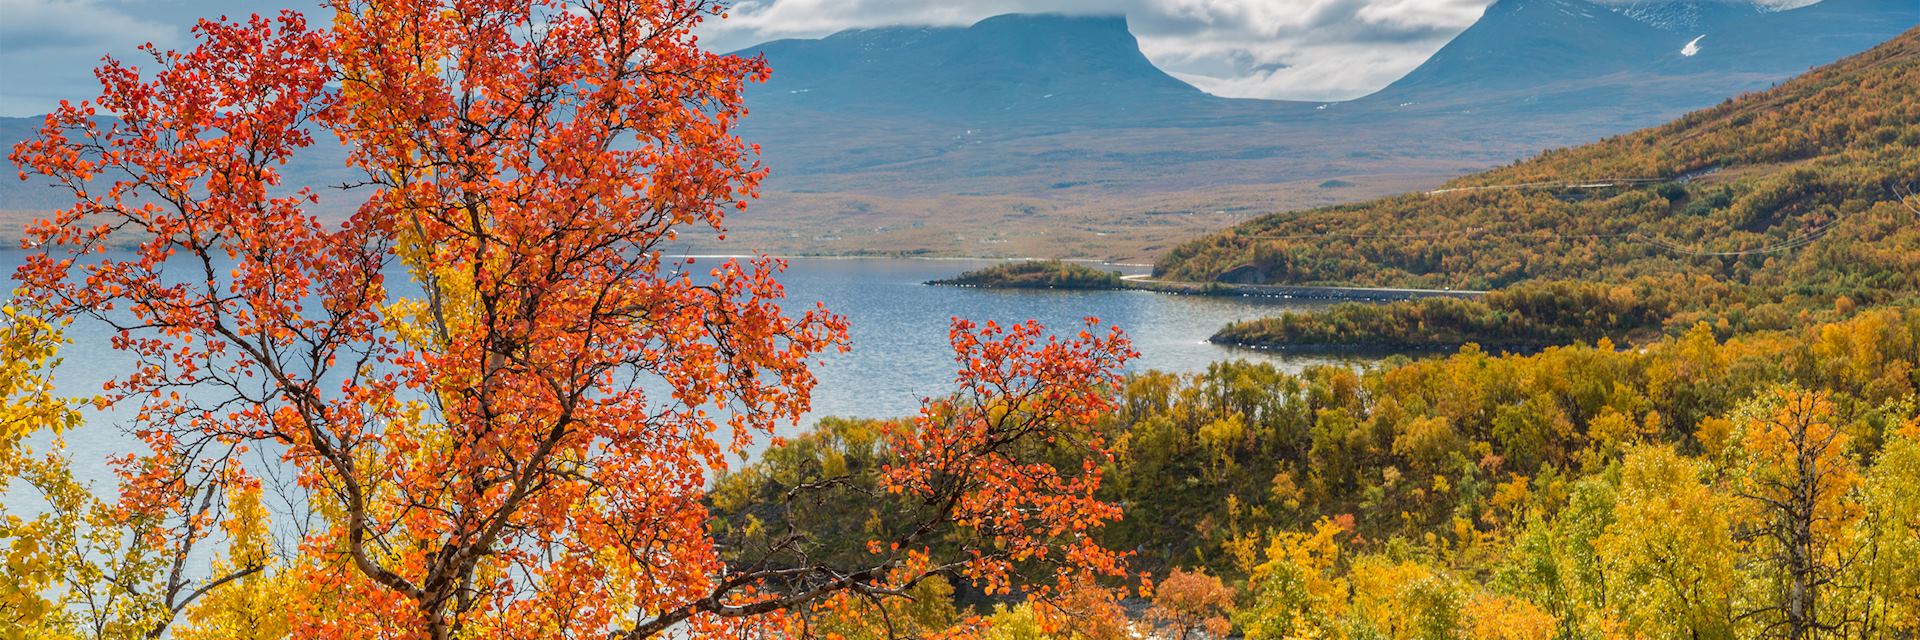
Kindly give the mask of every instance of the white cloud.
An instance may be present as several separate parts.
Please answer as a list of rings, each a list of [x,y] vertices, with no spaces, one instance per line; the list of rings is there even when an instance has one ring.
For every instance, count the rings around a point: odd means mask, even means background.
[[[1216,76],[1173,71],[1174,75],[1201,89],[1217,95],[1232,97],[1254,97],[1301,100],[1340,100],[1358,97],[1371,93],[1400,78],[1424,61],[1431,52],[1364,45],[1332,45],[1300,46],[1285,57],[1291,62],[1282,67],[1251,70],[1245,73]]]

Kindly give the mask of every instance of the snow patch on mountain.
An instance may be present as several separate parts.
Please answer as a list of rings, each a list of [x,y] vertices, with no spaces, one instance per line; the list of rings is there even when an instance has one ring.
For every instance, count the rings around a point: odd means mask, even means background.
[[[1676,33],[1698,32],[1728,18],[1763,13],[1769,5],[1760,2],[1711,0],[1632,0],[1624,3],[1600,2],[1603,6],[1619,14],[1661,30]]]
[[[1698,26],[1702,12],[1699,5],[1692,3],[1663,2],[1642,0],[1631,4],[1612,7],[1616,12],[1659,29],[1670,31],[1690,30]]]
[[[1681,55],[1685,57],[1692,57],[1700,52],[1699,42],[1707,35],[1703,34],[1689,41],[1680,51]]]

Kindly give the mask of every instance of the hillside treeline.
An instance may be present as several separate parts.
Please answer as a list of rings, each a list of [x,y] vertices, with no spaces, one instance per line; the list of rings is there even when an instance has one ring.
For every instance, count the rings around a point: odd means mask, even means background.
[[[1733,285],[1704,276],[1644,276],[1618,285],[1583,281],[1530,281],[1494,291],[1478,299],[1428,298],[1381,303],[1342,303],[1314,311],[1296,312],[1230,324],[1211,338],[1215,343],[1300,350],[1451,351],[1472,342],[1493,350],[1529,351],[1555,345],[1606,338],[1618,343],[1638,343],[1703,324],[1721,338],[1749,332],[1778,330],[1847,318],[1861,307],[1851,296],[1825,298]]]
[[[1179,246],[1155,265],[1159,277],[1199,281],[1221,278],[1278,283],[1496,289],[1541,279],[1625,283],[1648,278],[1670,281],[1704,276],[1714,283],[1704,289],[1751,289],[1737,297],[1790,300],[1788,313],[1826,307],[1843,298],[1861,306],[1890,302],[1920,291],[1920,81],[1920,29],[1865,53],[1804,75],[1767,91],[1744,96],[1662,126],[1571,149],[1548,151],[1528,161],[1455,180],[1436,192],[1404,195],[1361,204],[1276,214]],[[1687,299],[1693,287],[1675,289],[1683,310],[1726,315],[1750,309],[1708,296]],[[1644,326],[1678,334],[1692,323],[1661,320]]]
[[[1165,581],[1146,620],[1204,619],[1249,638],[1604,638],[1909,637],[1920,630],[1920,498],[1920,311],[1876,309],[1844,322],[1718,341],[1705,325],[1637,350],[1605,343],[1548,348],[1534,355],[1495,356],[1471,347],[1447,358],[1396,360],[1362,371],[1326,366],[1291,375],[1266,364],[1223,363],[1193,376],[1141,373],[1113,391],[1121,409],[1104,423],[1119,453],[1108,461],[1102,494],[1125,508],[1124,519],[1096,533],[1108,545],[1133,552],[1133,567]],[[846,543],[796,551],[814,558],[865,553],[859,546],[888,522],[888,505],[864,499],[884,458],[873,421],[827,421],[821,431],[773,450],[762,462],[720,480],[713,499],[725,531],[750,549],[787,529],[830,527]],[[929,625],[978,605],[993,620],[1018,623],[1020,611],[952,597],[946,584],[937,605],[897,614]],[[841,496],[783,512],[767,508],[797,486],[844,482]]]

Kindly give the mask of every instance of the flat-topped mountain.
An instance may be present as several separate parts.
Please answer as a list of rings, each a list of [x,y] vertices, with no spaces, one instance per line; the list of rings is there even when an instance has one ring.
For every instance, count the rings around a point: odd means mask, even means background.
[[[965,28],[904,27],[846,30],[821,39],[773,41],[738,53],[765,55],[774,72],[768,83],[749,89],[749,103],[760,109],[798,109],[819,112],[956,118],[1000,121],[1063,116],[1158,116],[1223,102],[1163,72],[1143,55],[1123,16],[1014,15],[992,17]]]
[[[1525,111],[1546,116],[1585,118],[1602,111],[1623,109],[1647,115],[1639,126],[1773,83],[1810,68],[1867,49],[1920,22],[1920,3],[1912,0],[1830,0],[1779,12],[1746,2],[1709,0],[1644,0],[1628,5],[1582,0],[1496,0],[1476,22],[1404,78],[1350,106],[1355,115],[1391,111]],[[765,55],[775,72],[768,83],[750,89],[748,102],[768,120],[791,120],[789,112],[939,120],[1045,130],[1139,124],[1215,127],[1224,122],[1269,121],[1301,116],[1309,105],[1283,101],[1237,100],[1214,97],[1163,72],[1143,55],[1124,17],[1010,14],[989,18],[967,27],[896,27],[848,30],[822,38],[772,41],[738,53]]]

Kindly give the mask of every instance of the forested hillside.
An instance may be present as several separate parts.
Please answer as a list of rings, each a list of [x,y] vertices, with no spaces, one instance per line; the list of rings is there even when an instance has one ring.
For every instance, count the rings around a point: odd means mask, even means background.
[[[1176,248],[1155,269],[1163,277],[1192,280],[1494,289],[1541,278],[1669,287],[1703,275],[1718,285],[1756,291],[1735,297],[1767,300],[1765,312],[1746,305],[1715,305],[1713,300],[1680,301],[1675,310],[1711,310],[1717,317],[1761,313],[1776,321],[1752,327],[1766,329],[1843,300],[1856,305],[1890,302],[1920,289],[1920,199],[1913,190],[1920,187],[1920,29],[1871,50],[1760,93],[1747,95],[1662,126],[1576,148],[1550,151],[1514,165],[1454,180],[1440,189],[1356,205],[1275,214]],[[1693,317],[1666,326],[1681,331]]]
[[[1440,359],[1394,361],[1364,371],[1322,366],[1294,376],[1264,364],[1224,363],[1196,376],[1141,373],[1114,391],[1118,409],[1102,423],[1115,457],[1083,460],[1104,470],[1100,496],[1124,508],[1123,518],[1095,533],[1107,547],[1132,551],[1131,567],[1161,581],[1145,623],[1211,619],[1209,637],[1286,638],[1905,638],[1920,628],[1920,409],[1920,312],[1877,309],[1844,323],[1716,341],[1706,326],[1634,351],[1607,343],[1550,348],[1534,356],[1494,356],[1474,348]],[[774,449],[759,463],[720,480],[713,494],[720,537],[742,553],[801,538],[791,557],[858,565],[863,541],[883,535],[915,503],[879,491],[891,453],[881,435],[902,423],[827,420],[816,433]],[[894,629],[941,629],[966,616],[966,604],[993,602],[960,579],[961,599],[946,582],[921,588],[916,605],[888,607]],[[1125,618],[1082,618],[1046,634],[1018,632],[1029,609],[1001,606],[986,621],[997,638],[1124,638]],[[814,612],[811,623],[851,638],[889,638],[876,608]],[[1063,442],[1052,454],[1071,464],[1077,447]]]

